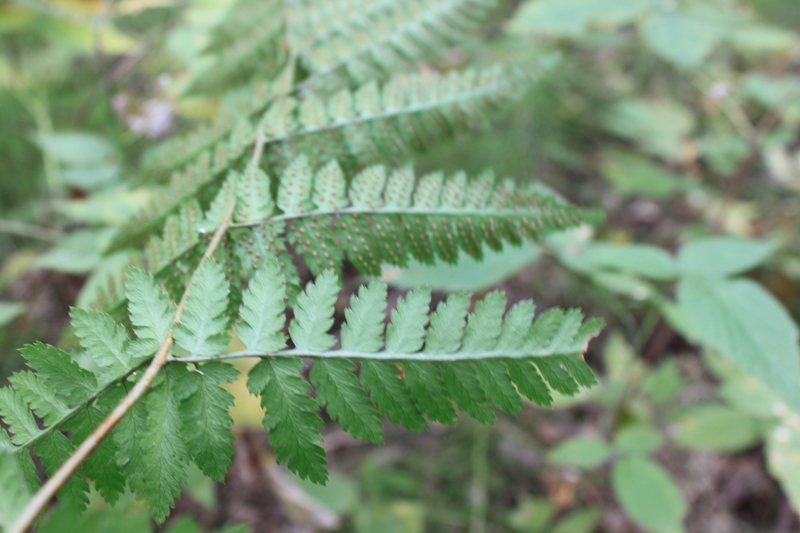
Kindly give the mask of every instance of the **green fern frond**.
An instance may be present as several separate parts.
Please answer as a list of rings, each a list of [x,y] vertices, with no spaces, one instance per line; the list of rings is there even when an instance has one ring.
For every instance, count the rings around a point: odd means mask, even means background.
[[[425,418],[451,424],[458,408],[483,422],[493,421],[495,407],[514,413],[521,409],[520,392],[537,403],[550,404],[550,388],[569,395],[594,382],[593,374],[580,357],[600,327],[599,320],[585,321],[579,311],[550,310],[534,320],[532,303],[522,302],[509,309],[502,293],[489,293],[469,311],[472,298],[467,294],[453,294],[430,313],[430,291],[415,290],[400,299],[386,324],[387,286],[380,280],[361,288],[346,311],[339,342],[331,329],[341,284],[333,270],[323,271],[297,299],[286,338],[287,306],[284,270],[276,258],[263,259],[242,296],[235,329],[246,350],[226,354],[231,326],[227,318],[229,284],[224,266],[209,258],[192,277],[179,321],[172,333],[176,342],[166,370],[160,374],[142,403],[138,403],[60,492],[61,500],[78,509],[86,506],[90,480],[107,501],[115,502],[126,486],[146,502],[152,516],[163,521],[187,477],[186,466],[193,463],[213,479],[222,480],[233,452],[229,410],[234,398],[220,386],[235,379],[238,371],[220,359],[247,357],[263,358],[251,371],[247,388],[259,396],[267,412],[263,421],[278,458],[300,475],[321,483],[327,478],[317,411],[321,408],[354,436],[376,443],[383,439],[380,415],[416,431],[425,428]],[[168,334],[172,315],[169,302],[152,275],[133,269],[127,274],[130,320],[137,338],[133,340],[110,316],[94,311],[73,310],[73,319],[85,353],[99,374],[78,366],[66,352],[37,343],[21,350],[32,371],[21,371],[11,378],[11,387],[0,389],[0,415],[12,436],[0,435],[5,447],[10,448],[30,487],[39,483],[28,451],[32,449],[51,474],[116,405],[136,378],[137,357],[154,354],[156,337]],[[302,376],[303,357],[312,360],[307,382]]]
[[[289,167],[280,181],[276,200],[262,199],[269,208],[259,215],[251,211],[251,217],[264,216],[261,220],[241,220],[235,224],[238,252],[252,268],[258,265],[263,257],[285,249],[284,234],[315,275],[329,268],[341,271],[345,256],[362,272],[377,275],[383,263],[405,266],[411,258],[430,264],[439,259],[454,263],[462,251],[473,257],[481,258],[484,243],[497,251],[507,242],[516,245],[526,239],[535,240],[550,233],[597,220],[599,213],[582,210],[530,187],[518,186],[511,180],[496,181],[489,173],[470,179],[462,172],[446,178],[440,173],[426,175],[417,180],[409,167],[402,167],[390,173],[382,166],[369,167],[353,177],[348,187],[344,174],[334,161],[313,173],[304,157],[300,158]],[[274,214],[273,205],[283,212]]]
[[[468,71],[444,75],[432,74],[396,77],[381,88],[374,84],[367,84],[354,93],[343,91],[324,101],[311,94],[301,100],[288,96],[277,99],[268,108],[261,123],[264,131],[264,152],[267,160],[281,165],[301,154],[313,154],[313,163],[318,164],[337,158],[346,168],[383,161],[404,161],[410,152],[424,151],[434,144],[468,129],[484,125],[489,117],[532,84],[537,75],[552,64],[545,61],[531,71],[513,66]],[[244,135],[218,142],[181,171],[174,172],[168,185],[153,192],[153,201],[120,230],[110,246],[111,252],[137,243],[162,226],[168,216],[193,199],[212,196],[231,167],[239,163],[255,139],[255,132],[251,129]]]
[[[257,76],[261,79],[270,79],[285,63],[288,57],[286,43],[282,0],[239,1],[229,12],[229,16],[218,25],[210,39],[204,55],[208,58],[206,67],[195,73],[187,85],[187,92],[213,93],[227,91],[233,86],[242,85]]]
[[[439,1],[399,0],[391,2],[381,0],[370,2],[335,2],[325,3],[296,1],[288,4],[289,34],[302,64],[310,73],[301,86],[328,91],[385,78],[389,75],[413,69],[422,58],[440,53],[472,33],[485,21],[496,6],[496,0],[447,0]]]
[[[313,154],[316,163],[337,159],[350,165],[404,160],[409,152],[424,151],[442,140],[486,124],[488,118],[513,101],[553,64],[549,59],[533,67],[501,66],[478,70],[454,71],[446,75],[430,73],[394,77],[380,88],[373,80],[353,92],[345,89],[326,99],[310,93],[300,97],[287,96],[274,101],[264,118],[265,154],[278,161],[290,159],[300,153]]]
[[[22,471],[12,451],[11,444],[5,431],[0,428],[0,526],[5,526],[14,523],[30,498],[31,492],[26,482]]]

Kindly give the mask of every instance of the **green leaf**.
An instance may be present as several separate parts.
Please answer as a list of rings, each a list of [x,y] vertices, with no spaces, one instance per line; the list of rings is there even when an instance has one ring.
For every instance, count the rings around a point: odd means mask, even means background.
[[[53,431],[46,434],[35,443],[34,452],[39,456],[48,476],[52,476],[74,452],[75,447],[65,435],[58,431]],[[89,486],[85,479],[81,469],[70,477],[58,493],[58,497],[63,505],[82,511],[88,503]]]
[[[184,373],[179,376],[180,381],[177,386],[194,391],[180,403],[180,416],[182,420],[182,430],[188,452],[205,475],[219,482],[223,482],[230,466],[234,450],[232,444],[234,437],[230,429],[233,422],[229,410],[234,402],[234,397],[219,384],[235,381],[239,372],[231,365],[220,362],[209,362],[198,367],[197,371]]]
[[[663,444],[663,437],[658,431],[651,427],[646,425],[632,425],[624,427],[617,432],[614,441],[614,448],[616,451],[628,454],[648,454],[656,451]]]
[[[731,237],[717,237],[697,240],[688,243],[681,247],[677,259],[682,275],[700,275],[714,277],[728,276],[745,272],[761,264],[769,258],[775,250],[775,243],[770,241],[762,241],[748,240]]]
[[[0,327],[4,326],[10,323],[26,311],[27,307],[24,303],[12,302],[4,302],[0,301]]]
[[[322,438],[318,429],[324,424],[317,414],[318,405],[308,394],[310,387],[308,383],[298,375],[302,367],[301,358],[277,358],[275,359],[262,359],[250,372],[247,386],[251,393],[260,395],[262,405],[266,410],[264,425],[269,431],[269,441],[275,452],[278,461],[285,462],[289,469],[305,479],[318,483],[324,483],[327,478],[326,464],[324,451],[320,445]]]
[[[513,511],[509,515],[507,521],[509,526],[520,533],[543,533],[557,512],[555,505],[547,499],[525,496]]]
[[[631,273],[658,280],[668,280],[675,279],[679,272],[671,255],[658,247],[642,244],[616,245],[604,243],[593,243],[582,253],[575,257],[575,261],[584,265],[591,270],[599,269],[616,270]]]
[[[512,33],[526,33],[531,32],[554,36],[566,36],[577,37],[587,30],[589,24],[596,21],[602,21],[608,24],[618,25],[634,20],[651,8],[647,0],[608,0],[600,4],[591,0],[539,0],[534,2],[527,2],[521,7],[520,11],[511,22],[508,29]]]
[[[424,420],[407,386],[399,376],[399,367],[391,362],[362,360],[359,378],[362,385],[370,394],[371,401],[376,404],[381,414],[388,416],[392,423],[404,425],[410,429],[420,431],[425,428]],[[341,329],[342,349],[372,353],[379,351],[383,346],[383,336],[387,291],[386,284],[381,281],[376,281],[367,286],[362,286],[357,296],[353,296],[349,308],[345,311],[346,323]],[[424,330],[424,323],[420,329],[420,338]]]
[[[657,55],[676,66],[686,68],[692,68],[699,67],[716,45],[722,36],[718,29],[699,19],[680,13],[659,13],[651,16],[641,25],[640,30],[644,43]]]
[[[526,242],[519,246],[506,246],[500,251],[494,250],[484,244],[481,250],[482,259],[477,259],[461,251],[455,264],[440,262],[430,265],[412,260],[404,269],[384,267],[384,278],[393,286],[406,288],[423,287],[430,287],[436,290],[451,292],[468,291],[481,291],[497,285],[517,272],[525,266],[537,260],[541,254],[538,246],[532,243]]]
[[[147,464],[149,460],[144,448],[147,437],[148,411],[148,401],[146,396],[144,400],[136,403],[122,419],[112,432],[111,436],[118,449],[117,454],[117,463],[123,470],[129,486],[132,492],[137,495],[143,497],[150,491],[145,476],[149,468]],[[102,400],[103,405],[110,409],[121,401],[127,391],[121,386],[110,391]]]
[[[687,448],[725,452],[734,452],[741,451],[755,444],[761,437],[758,425],[754,419],[747,415],[729,408],[721,404],[710,403],[693,406],[682,412],[674,422],[674,438],[677,443]]]
[[[304,292],[298,296],[295,312],[295,317],[291,322],[289,329],[290,337],[299,351],[324,352],[331,348],[337,340],[328,332],[333,324],[334,306],[341,286],[337,277],[333,270],[325,270],[315,281],[308,284]]]
[[[428,323],[431,298],[431,293],[429,289],[420,288],[410,291],[403,297],[399,299],[395,308],[391,314],[391,321],[387,328],[386,335],[386,346],[387,350],[394,353],[407,354],[418,352],[423,346],[426,333],[425,327]]]
[[[189,454],[186,448],[187,444],[182,434],[182,413],[180,409],[180,402],[193,391],[184,389],[186,382],[180,374],[188,371],[175,365],[169,365],[166,369],[165,379],[147,394],[146,400],[147,418],[146,427],[141,444],[143,470],[140,477],[141,485],[136,495],[145,499],[151,515],[159,524],[166,519],[175,500],[181,493],[180,485],[187,482],[186,464]]]
[[[41,380],[31,372],[23,371],[16,373],[9,378],[11,384],[26,401],[37,416],[43,420],[47,426],[51,425],[57,422],[70,411],[65,401],[62,397],[58,396]]]
[[[598,438],[586,437],[575,437],[562,442],[547,454],[547,458],[550,463],[561,466],[571,466],[586,470],[593,470],[608,460],[611,455],[611,449],[606,442]]]
[[[592,533],[596,531],[603,518],[603,509],[596,507],[586,507],[579,510],[572,512],[560,520],[557,523],[550,533]]]
[[[342,328],[341,335],[342,350],[372,353],[379,351],[383,346],[383,339],[387,292],[387,285],[381,281],[376,281],[367,286],[362,286],[357,295],[351,298],[350,306],[345,312],[346,321]]]
[[[0,388],[0,415],[12,434],[11,441],[21,447],[40,433],[39,428],[31,413],[25,400],[10,387]]]
[[[129,301],[128,308],[131,320],[137,339],[131,343],[131,350],[138,356],[153,355],[166,339],[173,317],[173,311],[170,306],[169,299],[157,283],[153,276],[140,269],[132,268],[126,272],[126,295]]]
[[[629,457],[618,460],[613,466],[611,473],[612,486],[619,502],[626,514],[640,527],[646,531],[654,533],[680,533],[684,531],[683,522],[687,512],[687,506],[679,489],[662,467],[652,461],[639,457]]]
[[[609,150],[603,153],[602,171],[603,177],[613,184],[615,189],[624,196],[632,196],[641,195],[654,198],[665,198],[679,192],[693,188],[695,185],[686,177],[671,171],[656,163],[650,159],[632,152],[617,150]]]
[[[350,361],[343,359],[317,359],[312,366],[309,375],[311,381],[316,388],[316,396],[320,406],[325,406],[328,414],[355,437],[371,442],[382,443],[383,437],[380,420],[376,411],[360,386],[354,373],[355,365]]]
[[[242,305],[239,312],[242,322],[236,327],[236,332],[239,339],[249,351],[269,353],[283,349],[286,344],[286,338],[282,331],[286,321],[285,312],[285,302],[286,291],[284,280],[278,260],[274,258],[269,258],[260,265],[242,296]]]
[[[440,368],[442,380],[448,392],[459,407],[481,422],[490,423],[495,419],[494,411],[481,385],[475,366],[469,362],[441,363]],[[458,293],[451,295],[437,306],[436,311],[431,315],[430,326],[426,338],[425,351],[431,353],[448,354],[457,352],[461,347],[461,340],[466,323],[466,317],[470,301],[470,294]]]
[[[642,99],[628,98],[619,101],[611,106],[603,117],[603,126],[613,133],[631,141],[650,154],[666,158],[671,161],[682,161],[685,157],[685,142],[695,127],[695,118],[691,111],[682,104],[670,99]]]
[[[661,363],[647,374],[642,382],[642,390],[655,402],[659,404],[665,403],[680,393],[684,386],[684,381],[677,364],[674,359],[669,359]]]
[[[109,381],[123,374],[130,366],[131,356],[127,349],[129,339],[124,327],[118,324],[108,315],[94,311],[76,308],[72,308],[70,314],[75,331],[90,358],[96,363],[101,372],[101,381]]]
[[[205,356],[216,355],[224,352],[230,341],[227,316],[229,284],[225,277],[224,268],[218,263],[210,259],[205,261],[196,272],[189,286],[184,308],[180,321],[175,327],[173,332],[176,343],[194,356]]]
[[[31,497],[31,493],[26,483],[22,472],[13,453],[4,445],[0,443],[0,524],[9,525],[13,524]]]
[[[124,491],[126,482],[123,469],[117,466],[116,461],[118,446],[112,438],[105,438],[83,464],[83,469],[109,505],[113,505]],[[72,416],[64,428],[72,433],[72,440],[77,445],[83,442],[103,421],[107,414],[94,406],[88,406]]]
[[[692,331],[700,342],[711,347],[734,360],[742,369],[756,376],[762,380],[794,408],[800,408],[800,349],[798,345],[798,328],[786,311],[773,297],[760,286],[749,280],[728,280],[708,278],[689,278],[681,280],[678,286],[677,297],[679,307],[691,324]]]
[[[270,189],[270,179],[264,171],[251,163],[239,179],[237,185],[237,203],[234,218],[236,222],[243,222],[267,219],[274,212],[274,203]]]

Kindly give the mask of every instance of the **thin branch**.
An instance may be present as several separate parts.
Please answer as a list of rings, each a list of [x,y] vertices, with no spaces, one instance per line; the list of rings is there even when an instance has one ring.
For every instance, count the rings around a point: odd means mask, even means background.
[[[185,302],[189,291],[187,286],[174,314],[170,328],[162,344],[139,381],[94,431],[81,444],[37,492],[22,512],[14,525],[9,529],[7,533],[25,533],[35,520],[65,483],[69,480],[83,462],[108,435],[119,422],[148,390],[153,381],[167,360],[173,343],[172,327],[180,321]],[[235,198],[230,204],[225,215],[194,272],[193,278],[205,260],[211,257],[221,242],[231,220],[235,205]]]

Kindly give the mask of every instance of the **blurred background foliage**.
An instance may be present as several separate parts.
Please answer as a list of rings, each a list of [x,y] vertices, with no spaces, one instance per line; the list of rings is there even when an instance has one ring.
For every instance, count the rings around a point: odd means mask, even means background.
[[[538,180],[576,203],[604,208],[608,221],[543,243],[486,254],[486,261],[385,270],[384,277],[398,290],[428,284],[440,291],[506,289],[512,301],[533,297],[542,309],[554,304],[581,306],[588,314],[605,316],[609,326],[586,357],[600,376],[600,384],[577,399],[559,399],[556,411],[529,407],[519,418],[501,417],[493,428],[466,423],[416,436],[397,429],[387,434],[387,445],[375,449],[331,430],[325,440],[336,473],[327,487],[308,486],[276,467],[260,428],[261,411],[242,383],[234,383],[237,455],[227,484],[218,487],[196,475],[165,528],[172,532],[209,531],[226,522],[243,522],[255,531],[596,533],[600,532],[800,532],[800,354],[797,323],[800,313],[800,10],[795,0],[503,0],[482,41],[449,51],[440,62],[420,67],[448,70],[472,61],[523,60],[556,51],[562,58],[542,85],[491,129],[465,136],[414,161],[417,168],[480,171]],[[0,0],[0,375],[7,376],[21,365],[15,349],[35,339],[57,342],[68,324],[68,306],[85,304],[108,272],[126,265],[125,257],[103,253],[115,228],[147,201],[148,191],[138,186],[137,160],[160,139],[216,116],[220,100],[186,90],[209,73],[203,45],[235,0]],[[152,527],[134,501],[111,513],[98,499],[83,518],[52,516],[41,530],[149,531]]]

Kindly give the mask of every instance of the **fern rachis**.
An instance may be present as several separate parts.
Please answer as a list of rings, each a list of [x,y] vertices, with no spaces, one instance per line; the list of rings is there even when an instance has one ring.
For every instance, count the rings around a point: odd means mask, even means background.
[[[298,0],[287,3],[288,17],[271,20],[264,33],[248,14],[273,15],[284,9],[279,3],[242,0],[241,12],[226,20],[238,28],[222,28],[211,40],[210,50],[225,50],[231,64],[213,67],[218,79],[191,79],[190,87],[208,94],[232,88],[216,123],[165,144],[148,157],[141,174],[168,183],[155,189],[153,204],[119,230],[110,251],[130,250],[131,266],[102,290],[93,310],[73,309],[72,319],[84,367],[61,349],[34,343],[21,351],[30,369],[16,374],[0,393],[0,415],[10,431],[0,431],[0,520],[18,519],[12,531],[22,531],[56,493],[66,506],[84,508],[90,482],[110,504],[127,488],[145,501],[157,521],[166,518],[192,463],[214,480],[223,480],[233,452],[229,410],[233,398],[222,386],[238,377],[229,359],[259,358],[247,377],[247,386],[266,408],[263,423],[278,459],[301,476],[321,483],[327,478],[319,409],[356,437],[380,443],[383,419],[420,432],[428,420],[453,424],[459,410],[485,423],[494,420],[496,407],[514,414],[522,409],[521,395],[542,406],[552,403],[551,391],[571,395],[595,379],[581,356],[601,325],[576,311],[550,310],[537,316],[532,301],[508,306],[504,294],[493,291],[475,302],[469,294],[452,294],[432,308],[430,290],[410,290],[388,311],[388,287],[379,278],[384,264],[456,262],[462,252],[480,260],[485,247],[496,250],[598,220],[598,213],[575,207],[543,189],[492,176],[436,172],[417,177],[406,162],[410,155],[478,124],[512,100],[534,77],[527,67],[511,66],[438,74],[396,75],[472,31],[495,3],[481,0],[370,2],[363,11],[348,0],[312,5]],[[331,330],[345,263],[374,278],[351,296],[340,331]],[[30,452],[38,456],[50,477],[41,489]],[[20,516],[1,502],[23,502],[35,495]],[[233,353],[227,347],[235,336],[246,348]],[[313,279],[303,281],[297,264],[305,264]],[[308,17],[298,19],[297,5],[309,7]]]

